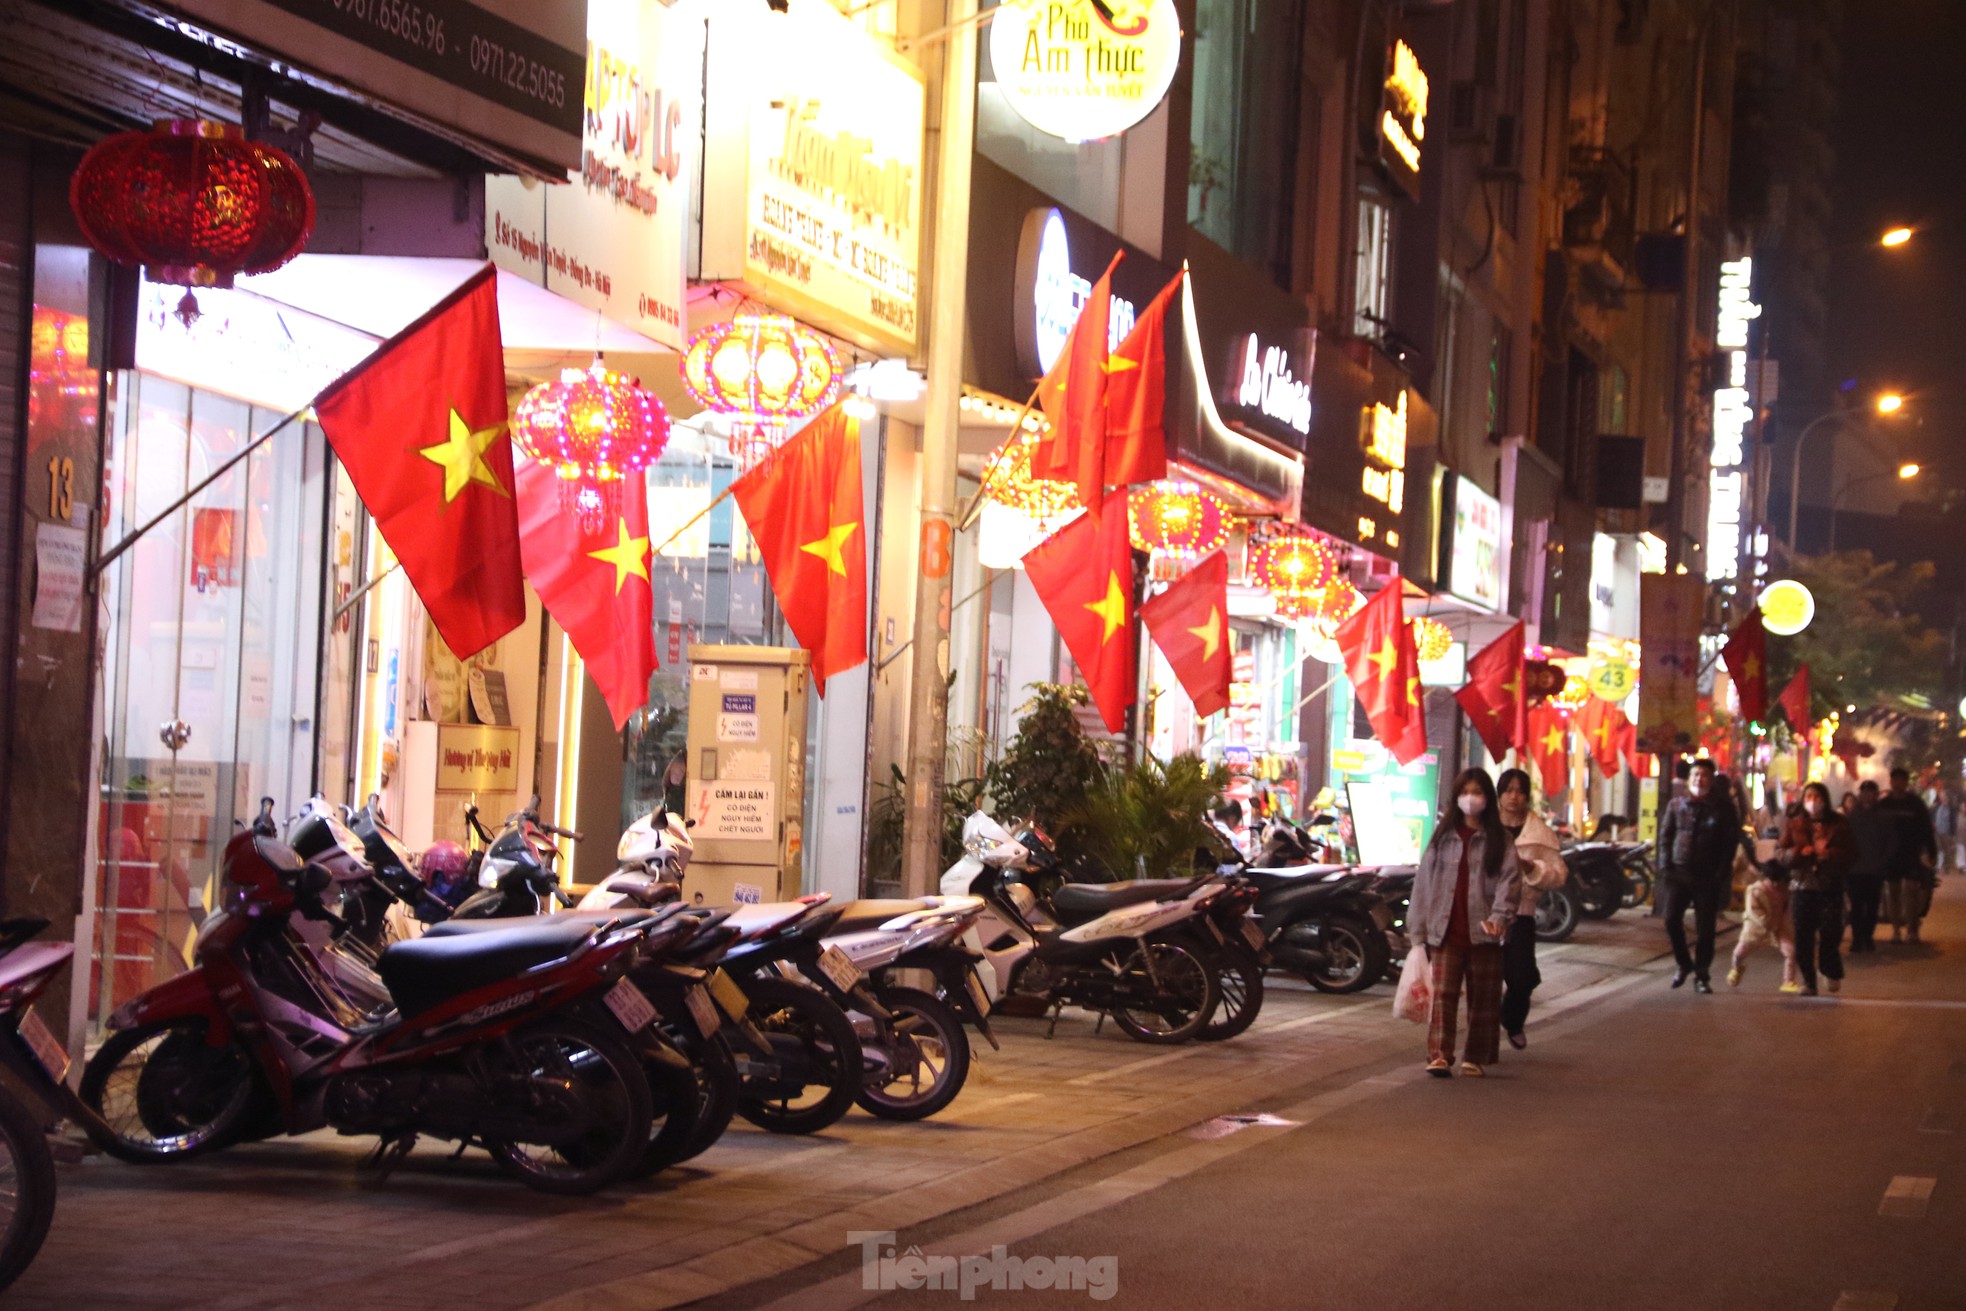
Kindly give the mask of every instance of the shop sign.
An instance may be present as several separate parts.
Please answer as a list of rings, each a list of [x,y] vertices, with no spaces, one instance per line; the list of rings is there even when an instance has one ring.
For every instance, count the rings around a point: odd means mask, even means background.
[[[1755,411],[1748,383],[1748,324],[1762,312],[1751,299],[1752,261],[1746,257],[1721,264],[1716,346],[1726,352],[1727,383],[1714,391],[1709,482],[1709,504],[1706,549],[1706,580],[1734,579],[1740,569],[1741,519],[1747,476],[1745,451],[1746,431]]]
[[[541,4],[516,0],[175,0],[171,8],[212,32],[225,34],[305,67],[333,70],[335,79],[381,101],[553,167],[573,168],[580,156],[583,27],[587,6],[580,3]]]
[[[472,793],[510,793],[516,791],[518,783],[519,730],[514,727],[441,723],[437,728],[437,768],[435,790],[439,792]]]
[[[777,841],[776,787],[772,781],[713,781],[694,783],[689,815],[695,821],[691,833],[697,842],[709,839],[745,841]]]
[[[1637,671],[1630,662],[1621,656],[1607,654],[1596,657],[1590,664],[1586,680],[1589,692],[1601,700],[1614,703],[1623,703],[1637,685]]]
[[[1408,393],[1402,389],[1393,407],[1376,401],[1361,412],[1360,445],[1365,457],[1360,487],[1367,501],[1384,509],[1361,515],[1357,524],[1360,543],[1380,539],[1389,549],[1399,546],[1398,520],[1403,511],[1408,421]]]
[[[1033,213],[1036,234],[1032,273],[1023,286],[1028,289],[1028,320],[1032,329],[1039,374],[1048,373],[1061,353],[1091,291],[1091,279],[1073,268],[1070,243],[1062,213],[1056,207]],[[1138,309],[1132,300],[1115,290],[1109,300],[1108,351],[1114,350],[1132,329]]]
[[[1005,0],[995,11],[990,38],[990,55],[997,88],[1007,106],[1039,131],[1077,143],[1115,136],[1140,122],[1158,106],[1171,84],[1179,62],[1181,34],[1175,0]]]
[[[580,92],[583,107],[581,167],[565,186],[507,176],[486,179],[486,242],[490,258],[501,268],[605,316],[668,348],[681,350],[685,337],[684,286],[692,147],[699,135],[700,27],[672,18],[656,0],[591,0],[588,9],[588,61]]]
[[[918,71],[890,54],[826,0],[792,0],[783,14],[761,4],[721,5],[711,14],[707,113],[710,147],[705,173],[703,278],[739,278],[778,306],[864,343],[901,352],[912,349],[918,338],[920,231],[925,91]],[[729,222],[741,204],[742,228]]]
[[[1430,90],[1429,81],[1410,45],[1403,38],[1395,41],[1388,57],[1388,66],[1383,86],[1380,132],[1383,159],[1394,179],[1408,195],[1417,197]]]
[[[1447,588],[1455,595],[1493,610],[1501,608],[1503,597],[1503,552],[1501,502],[1464,475],[1454,478],[1453,520]]]
[[[1641,660],[1638,738],[1641,749],[1660,754],[1689,749],[1698,739],[1697,683],[1700,670],[1700,635],[1705,613],[1706,583],[1691,575],[1647,575],[1640,576],[1641,631],[1644,635]]]
[[[1225,408],[1245,410],[1285,425],[1301,439],[1310,432],[1312,406],[1309,380],[1310,363],[1282,345],[1267,343],[1253,331],[1242,340],[1226,372]]]
[[[1771,583],[1759,597],[1765,631],[1780,636],[1793,636],[1805,630],[1813,620],[1816,604],[1813,595],[1807,587],[1799,581],[1784,579]]]

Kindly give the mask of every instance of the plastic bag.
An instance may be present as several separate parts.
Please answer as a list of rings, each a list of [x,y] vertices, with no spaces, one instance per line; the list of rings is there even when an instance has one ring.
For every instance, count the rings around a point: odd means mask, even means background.
[[[1427,1023],[1430,1017],[1432,1000],[1431,969],[1425,946],[1416,943],[1406,957],[1396,989],[1393,1007],[1394,1015],[1418,1023]]]

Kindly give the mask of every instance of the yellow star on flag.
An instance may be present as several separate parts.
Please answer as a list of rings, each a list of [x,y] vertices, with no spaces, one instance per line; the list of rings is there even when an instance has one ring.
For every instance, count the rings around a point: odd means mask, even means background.
[[[1201,639],[1204,644],[1204,659],[1210,660],[1214,659],[1221,643],[1222,620],[1219,607],[1211,606],[1210,616],[1204,624],[1185,630]]]
[[[1106,642],[1124,625],[1126,613],[1126,596],[1122,588],[1116,571],[1109,572],[1108,588],[1103,598],[1095,602],[1085,603],[1085,607],[1100,617],[1104,625],[1101,641]]]
[[[1368,661],[1379,670],[1375,678],[1382,681],[1390,676],[1399,659],[1398,649],[1392,635],[1387,635],[1383,640],[1380,648],[1368,654]]]
[[[1511,701],[1516,700],[1521,687],[1520,674],[1500,686],[1500,690],[1508,694]]]
[[[482,430],[473,430],[454,407],[450,409],[449,434],[447,441],[419,449],[416,453],[444,469],[444,500],[449,505],[471,483],[479,483],[502,495],[508,494],[484,458],[484,453],[506,430],[503,422]]]
[[[1141,362],[1116,353],[1109,355],[1101,367],[1108,374],[1140,367]]]
[[[1760,661],[1751,654],[1742,665],[1742,676],[1744,681],[1751,681],[1760,675]]]
[[[1553,754],[1561,750],[1563,743],[1563,732],[1553,724],[1544,738],[1544,749],[1546,753]]]
[[[625,520],[618,520],[618,539],[615,545],[586,553],[589,557],[611,565],[615,570],[615,593],[619,593],[627,578],[631,575],[649,581],[648,560],[651,540],[646,536],[630,537]]]
[[[1407,699],[1410,706],[1418,707],[1424,703],[1424,690],[1419,676],[1417,672],[1409,674],[1407,684]]]
[[[801,545],[799,549],[812,554],[824,561],[831,572],[844,576],[847,572],[842,549],[845,542],[858,527],[857,521],[832,526],[824,537]]]

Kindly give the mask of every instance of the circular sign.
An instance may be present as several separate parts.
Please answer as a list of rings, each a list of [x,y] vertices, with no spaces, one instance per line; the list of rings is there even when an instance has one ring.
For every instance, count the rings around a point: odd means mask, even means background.
[[[1156,108],[1168,90],[1178,65],[1181,35],[1174,0],[1004,0],[991,24],[990,53],[998,89],[1011,109],[1040,131],[1075,143],[1114,136],[1137,124]]]
[[[1814,617],[1815,602],[1812,594],[1806,586],[1796,580],[1779,580],[1770,584],[1759,597],[1759,604],[1765,631],[1780,636],[1792,636],[1806,629]]]
[[[1592,663],[1586,681],[1591,693],[1601,699],[1613,703],[1623,702],[1637,685],[1637,674],[1630,662],[1618,656],[1602,656]]]

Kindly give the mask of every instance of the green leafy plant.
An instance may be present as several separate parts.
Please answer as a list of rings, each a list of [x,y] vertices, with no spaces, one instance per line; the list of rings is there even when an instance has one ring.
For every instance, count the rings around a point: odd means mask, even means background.
[[[1136,764],[1106,766],[1087,789],[1083,801],[1061,816],[1061,826],[1111,878],[1171,877],[1189,870],[1196,846],[1208,844],[1205,814],[1229,779],[1225,768],[1208,766],[1194,754],[1183,754],[1163,763],[1150,756]]]
[[[1023,709],[1017,733],[999,760],[987,770],[988,798],[994,817],[1006,823],[1029,817],[1048,827],[1058,827],[1061,815],[1084,802],[1087,788],[1106,768],[1095,745],[1084,735],[1074,712],[1089,700],[1083,687],[1042,683],[1033,685],[1033,696]]]

